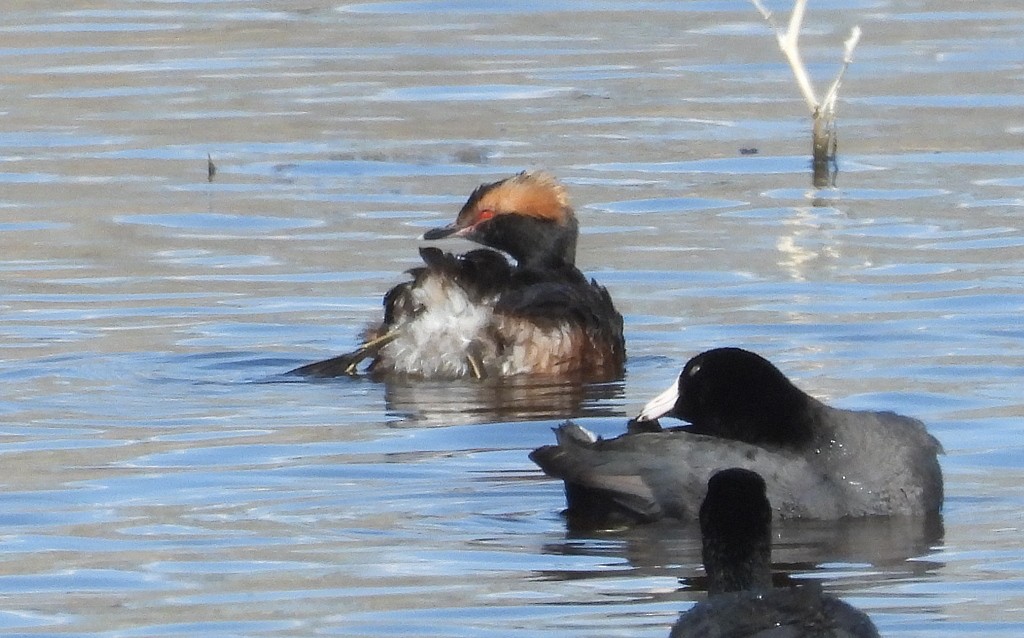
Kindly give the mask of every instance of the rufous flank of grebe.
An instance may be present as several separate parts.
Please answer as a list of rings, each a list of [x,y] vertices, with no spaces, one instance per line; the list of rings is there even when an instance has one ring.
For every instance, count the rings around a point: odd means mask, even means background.
[[[521,172],[512,177],[476,187],[452,224],[427,231],[423,239],[464,238],[485,246],[460,255],[431,247],[420,247],[423,265],[407,271],[411,278],[393,287],[384,297],[384,320],[367,328],[363,342],[355,351],[294,369],[290,373],[323,378],[364,373],[377,377],[404,375],[423,378],[504,377],[519,375],[545,375],[601,382],[622,377],[625,359],[623,321],[606,289],[583,275],[575,265],[578,223],[564,186],[547,172]]]

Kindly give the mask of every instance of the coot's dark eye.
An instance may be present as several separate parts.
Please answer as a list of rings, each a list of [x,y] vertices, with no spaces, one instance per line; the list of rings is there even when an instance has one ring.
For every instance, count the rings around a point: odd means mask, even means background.
[[[694,376],[700,371],[701,367],[699,363],[691,366],[688,371],[688,376],[692,377]]]

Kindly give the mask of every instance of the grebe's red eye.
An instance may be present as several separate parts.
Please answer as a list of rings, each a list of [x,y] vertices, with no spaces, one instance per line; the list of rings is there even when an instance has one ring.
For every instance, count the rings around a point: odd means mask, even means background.
[[[483,209],[477,215],[475,223],[479,223],[493,218],[495,213],[492,209]]]

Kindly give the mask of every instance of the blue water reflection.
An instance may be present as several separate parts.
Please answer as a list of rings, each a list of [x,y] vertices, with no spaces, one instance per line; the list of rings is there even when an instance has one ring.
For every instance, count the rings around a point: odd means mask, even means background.
[[[700,349],[737,344],[765,353],[810,393],[846,408],[891,409],[922,418],[943,444],[947,499],[941,527],[906,520],[780,526],[775,569],[780,579],[813,580],[870,614],[885,636],[1016,636],[1024,619],[1020,544],[1024,278],[1019,82],[1024,11],[1008,0],[969,10],[945,0],[900,6],[868,1],[812,3],[802,42],[816,85],[834,74],[839,43],[854,23],[866,30],[840,95],[837,187],[811,188],[808,114],[766,26],[744,1],[494,3],[472,0],[328,3],[274,9],[172,0],[77,9],[19,4],[0,16],[6,77],[0,140],[0,353],[0,457],[4,458],[0,629],[10,634],[144,636],[485,636],[665,636],[680,613],[705,597],[698,538],[692,525],[672,524],[581,534],[565,528],[562,485],[541,475],[526,457],[567,417],[610,437]],[[381,311],[381,294],[416,264],[423,230],[451,220],[474,186],[528,168],[549,168],[567,184],[582,222],[578,264],[608,288],[625,316],[629,357],[625,379],[616,383],[306,381],[281,374],[297,365],[349,349]]]

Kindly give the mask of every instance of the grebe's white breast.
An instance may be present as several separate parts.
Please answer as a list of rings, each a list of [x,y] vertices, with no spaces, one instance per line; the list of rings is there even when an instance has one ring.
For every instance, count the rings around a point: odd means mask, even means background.
[[[398,373],[430,377],[448,377],[479,376],[480,370],[473,370],[474,364],[491,368],[497,355],[493,338],[487,338],[493,320],[496,297],[485,298],[474,302],[463,288],[447,276],[437,273],[429,273],[410,291],[416,310],[396,321],[397,337],[380,351],[381,365]]]

